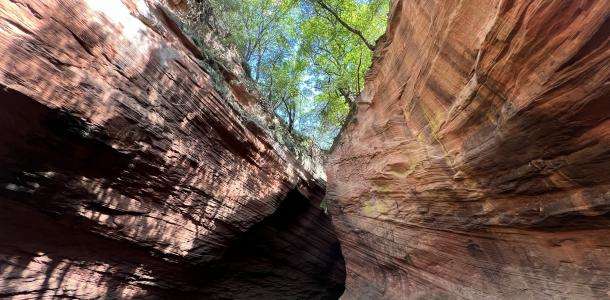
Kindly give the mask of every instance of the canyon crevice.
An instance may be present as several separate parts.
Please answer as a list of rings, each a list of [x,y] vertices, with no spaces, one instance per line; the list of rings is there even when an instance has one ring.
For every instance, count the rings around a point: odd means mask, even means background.
[[[416,1],[394,0],[386,36],[377,43],[376,58],[357,108],[334,148],[327,166],[328,185],[327,198],[346,262],[347,278],[344,299],[606,299],[610,294],[610,156],[610,1]]]
[[[172,9],[183,10],[184,1],[171,1],[169,8],[157,0],[2,0],[0,8],[0,298],[23,299],[379,299],[602,299],[610,297],[610,10],[610,1],[538,1],[504,0],[392,1],[387,32],[376,44],[375,57],[364,90],[328,157],[324,177],[320,160],[297,148],[280,131],[282,123],[264,109],[240,57],[209,35],[203,48],[187,34]],[[319,207],[325,196],[328,214]]]

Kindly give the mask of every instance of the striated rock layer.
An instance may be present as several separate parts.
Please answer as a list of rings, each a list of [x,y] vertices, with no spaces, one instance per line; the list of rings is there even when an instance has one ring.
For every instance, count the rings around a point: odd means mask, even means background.
[[[337,143],[327,166],[328,184],[327,197],[346,261],[347,277],[344,299],[604,299],[610,295],[610,1],[528,1],[514,0],[394,1],[387,34],[378,44],[374,65],[356,111]]]
[[[284,147],[276,143],[266,127],[252,113],[257,111],[246,90],[221,89],[219,83],[234,87],[238,72],[225,64],[221,73],[213,73],[212,58],[201,52],[181,30],[167,10],[153,0],[60,0],[54,1],[12,0],[0,2],[0,193],[0,297],[31,299],[71,298],[86,299],[164,298],[203,299],[336,299],[342,292],[345,273],[341,253],[330,220],[318,207],[324,192],[324,181],[305,168]]]

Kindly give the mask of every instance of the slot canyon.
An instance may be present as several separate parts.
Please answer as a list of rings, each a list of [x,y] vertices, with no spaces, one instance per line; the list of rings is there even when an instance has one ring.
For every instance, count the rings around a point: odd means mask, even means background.
[[[545,1],[541,0],[391,0],[386,33],[376,42],[372,66],[367,73],[365,86],[328,154],[307,152],[278,130],[283,123],[260,104],[263,96],[251,82],[242,57],[224,48],[218,36],[207,36],[203,48],[185,32],[178,17],[182,0],[0,0],[0,299],[559,299],[610,299],[610,0]]]

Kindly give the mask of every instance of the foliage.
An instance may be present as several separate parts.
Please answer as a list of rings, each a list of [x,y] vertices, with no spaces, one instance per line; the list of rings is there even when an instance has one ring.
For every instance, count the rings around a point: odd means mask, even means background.
[[[390,0],[192,0],[192,5],[205,5],[212,9],[223,27],[230,32],[229,39],[240,50],[250,66],[251,75],[267,99],[267,106],[285,121],[290,131],[296,131],[306,136],[323,148],[328,148],[342,125],[347,114],[364,86],[364,74],[369,67],[372,59],[372,44],[384,31]]]

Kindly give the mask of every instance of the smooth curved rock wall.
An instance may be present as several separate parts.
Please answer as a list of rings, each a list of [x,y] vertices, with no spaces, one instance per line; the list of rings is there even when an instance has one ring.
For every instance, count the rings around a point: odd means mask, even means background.
[[[341,135],[327,165],[328,187],[327,198],[346,261],[347,275],[345,299],[604,299],[610,295],[610,123],[610,1],[456,1],[397,1],[393,2],[387,35],[377,44],[376,58],[354,116]]]

